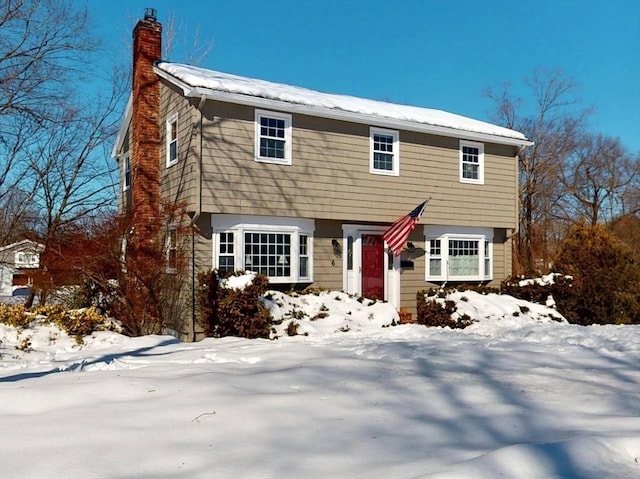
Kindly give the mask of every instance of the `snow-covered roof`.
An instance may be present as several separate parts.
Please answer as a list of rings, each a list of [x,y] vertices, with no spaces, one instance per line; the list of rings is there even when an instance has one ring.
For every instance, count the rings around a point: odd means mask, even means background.
[[[156,73],[163,78],[181,88],[186,97],[202,97],[261,107],[269,107],[291,112],[408,130],[496,143],[523,146],[532,144],[522,133],[485,122],[440,110],[391,103],[337,94],[325,93],[295,86],[239,76],[184,64],[161,61],[156,64]]]
[[[25,239],[20,241],[16,242],[0,247],[0,252],[10,250],[29,251],[40,252],[44,250],[44,245],[28,239]]]

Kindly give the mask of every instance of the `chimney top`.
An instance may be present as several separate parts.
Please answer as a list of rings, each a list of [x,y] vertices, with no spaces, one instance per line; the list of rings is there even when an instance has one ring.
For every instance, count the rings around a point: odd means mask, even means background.
[[[155,21],[157,20],[156,13],[156,9],[154,8],[145,8],[144,17],[145,20]]]

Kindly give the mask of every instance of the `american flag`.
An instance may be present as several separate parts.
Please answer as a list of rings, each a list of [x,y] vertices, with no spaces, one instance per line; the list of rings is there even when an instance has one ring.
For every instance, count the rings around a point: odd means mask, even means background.
[[[425,200],[410,212],[393,223],[390,228],[385,231],[383,237],[389,247],[397,257],[406,243],[409,235],[415,228],[420,219],[429,200]]]

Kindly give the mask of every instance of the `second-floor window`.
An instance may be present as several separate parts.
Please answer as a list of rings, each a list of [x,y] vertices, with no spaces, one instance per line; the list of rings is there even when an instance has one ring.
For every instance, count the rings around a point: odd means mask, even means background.
[[[166,163],[167,167],[171,166],[178,162],[178,117],[176,113],[167,119],[166,126]]]
[[[37,268],[39,265],[39,256],[37,253],[27,252],[16,252],[14,259],[15,266],[21,268]]]
[[[460,182],[469,183],[484,184],[484,145],[481,143],[462,141],[460,143]]]
[[[398,131],[374,128],[370,128],[370,172],[373,173],[397,176],[399,173],[399,135]]]
[[[261,110],[256,110],[255,117],[255,155],[256,161],[284,164],[288,165],[292,164],[291,143],[291,115],[282,113],[272,112]]]

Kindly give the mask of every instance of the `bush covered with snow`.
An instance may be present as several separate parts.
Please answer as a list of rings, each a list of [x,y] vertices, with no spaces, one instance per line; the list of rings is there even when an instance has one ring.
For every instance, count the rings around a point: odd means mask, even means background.
[[[220,277],[216,271],[200,274],[200,289],[199,293],[202,325],[207,336],[214,337],[237,336],[251,339],[256,338],[269,338],[272,320],[269,310],[261,302],[262,296],[266,293],[268,286],[268,280],[267,276],[239,271]]]
[[[417,296],[418,306],[418,323],[428,326],[434,326],[449,327],[453,329],[466,327],[487,321],[491,323],[504,322],[512,325],[520,323],[528,324],[532,323],[567,322],[563,315],[550,306],[536,303],[501,293],[494,289],[478,288],[466,287],[462,290],[458,290],[453,288],[433,288],[429,290],[419,292]]]
[[[501,285],[501,292],[520,299],[557,308],[562,312],[566,312],[573,301],[575,294],[573,287],[573,277],[556,273],[552,273],[536,278],[509,277]]]
[[[34,323],[55,325],[75,339],[78,344],[82,344],[84,337],[97,330],[118,330],[118,326],[101,314],[94,308],[66,309],[59,305],[42,306],[29,309],[21,305],[10,306],[0,303],[0,323],[15,327],[20,330],[27,329]]]
[[[447,292],[442,289],[435,289],[431,290],[417,293],[417,323],[425,326],[459,328],[464,328],[470,325],[473,321],[467,316],[459,317],[455,314],[457,309],[456,304],[453,300],[447,299]],[[449,290],[450,293],[456,290]]]

